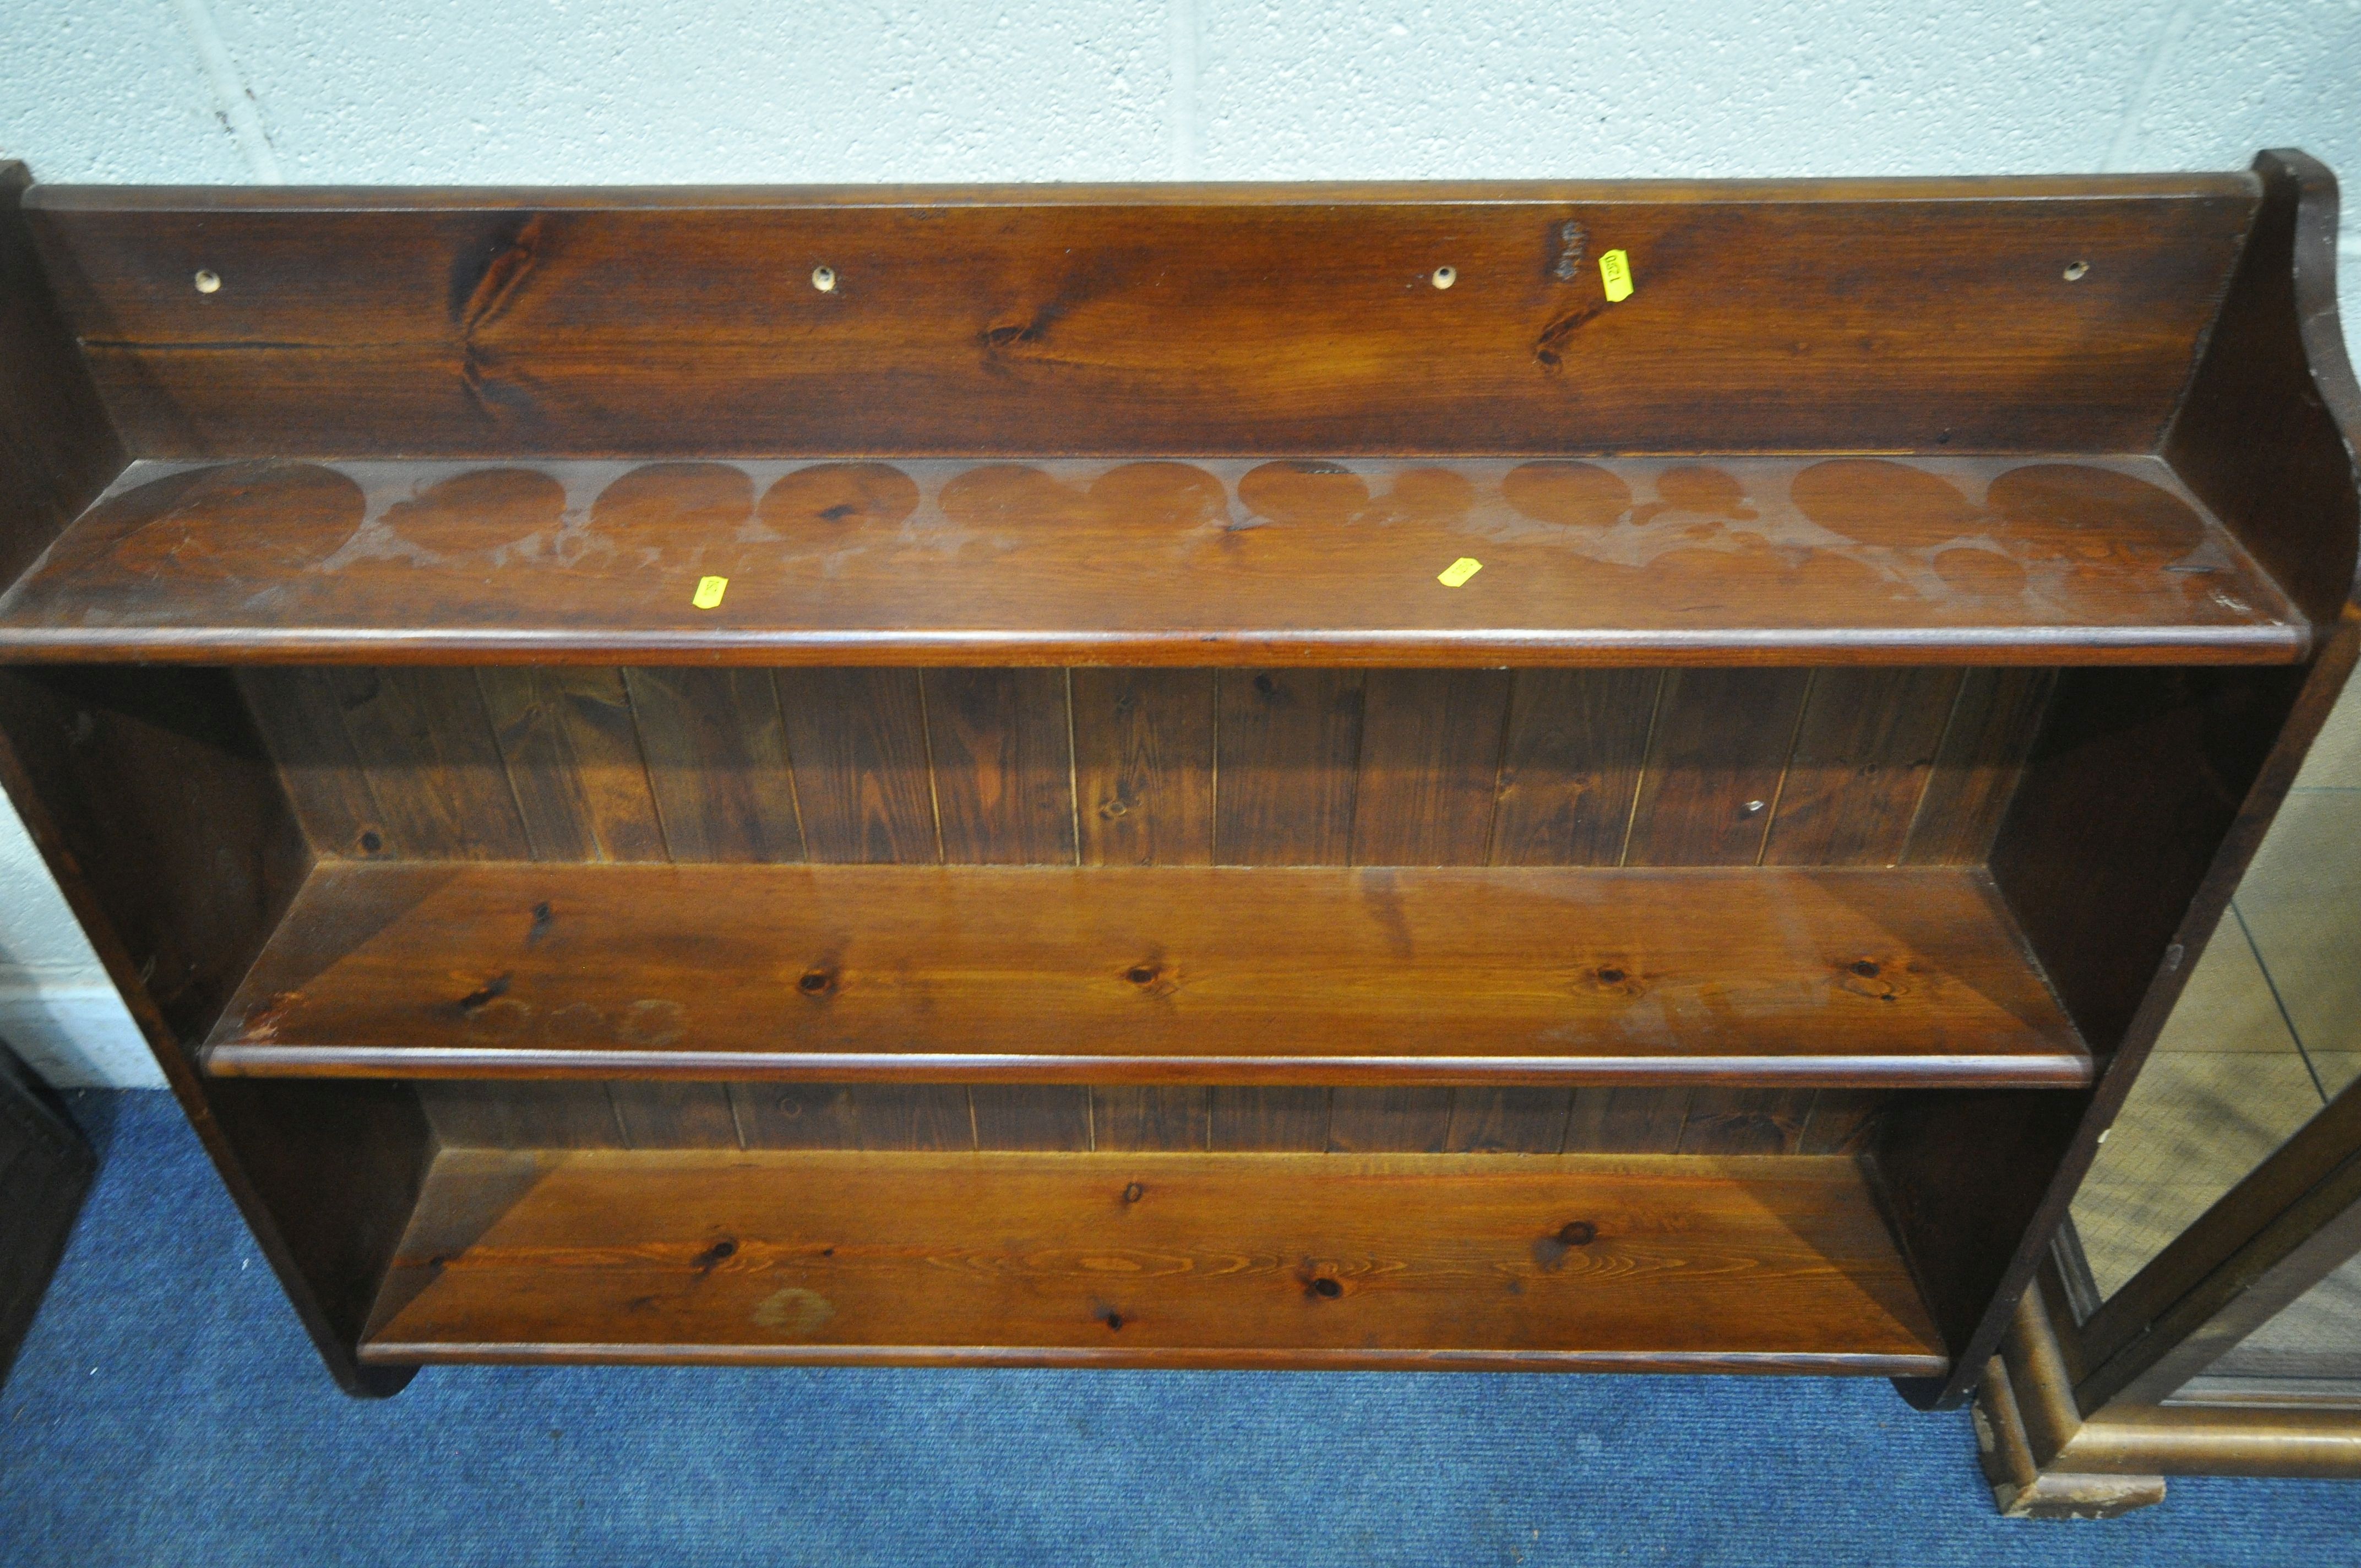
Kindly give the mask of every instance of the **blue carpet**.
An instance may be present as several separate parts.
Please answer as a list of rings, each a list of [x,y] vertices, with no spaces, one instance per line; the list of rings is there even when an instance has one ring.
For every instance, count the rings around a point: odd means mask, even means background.
[[[1918,1416],[1876,1381],[1596,1376],[666,1369],[430,1369],[392,1401],[354,1402],[334,1389],[168,1097],[138,1093],[74,1097],[106,1160],[63,1267],[0,1403],[0,1563],[16,1564],[2361,1564],[2361,1484],[2175,1479],[2163,1507],[2104,1524],[2012,1523],[1993,1517],[1964,1415]]]

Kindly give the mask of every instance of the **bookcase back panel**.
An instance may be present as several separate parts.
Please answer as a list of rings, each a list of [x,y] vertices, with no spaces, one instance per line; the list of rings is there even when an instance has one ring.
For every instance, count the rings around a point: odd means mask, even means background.
[[[1706,431],[1725,451],[2149,450],[2161,433],[2257,207],[2259,181],[2246,173],[2106,179],[835,191],[379,192],[38,189],[28,209],[46,267],[118,425],[140,455],[1009,454],[1693,451]],[[1633,290],[1610,300],[1599,263],[1620,252]]]
[[[1543,1089],[1340,1088],[590,1080],[556,1082],[435,1080],[416,1086],[441,1143],[452,1147],[950,1150],[1176,1150],[1332,1152],[1602,1153],[1717,1155],[1848,1154],[1864,1151],[1896,1091],[1679,1087]]]
[[[2039,720],[2052,680],[2046,670],[1927,668],[1595,670],[705,669],[565,667],[246,669],[237,676],[311,842],[323,856],[361,859],[1103,865],[1941,865],[1982,862]]]

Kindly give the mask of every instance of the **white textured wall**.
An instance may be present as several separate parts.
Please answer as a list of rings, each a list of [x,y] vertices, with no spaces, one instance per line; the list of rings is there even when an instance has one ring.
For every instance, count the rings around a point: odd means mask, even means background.
[[[761,4],[752,0],[0,0],[0,148],[49,180],[119,181],[571,182],[1213,179],[2015,172],[2240,167],[2259,146],[2300,145],[2361,180],[2361,0],[1965,0],[1939,8],[1887,1],[1648,5],[1563,0],[1422,5],[1307,0],[1011,0],[1006,5]],[[62,1081],[153,1081],[151,1069],[11,814],[0,813],[0,1024]],[[2346,313],[2361,302],[2361,261],[2347,225]]]

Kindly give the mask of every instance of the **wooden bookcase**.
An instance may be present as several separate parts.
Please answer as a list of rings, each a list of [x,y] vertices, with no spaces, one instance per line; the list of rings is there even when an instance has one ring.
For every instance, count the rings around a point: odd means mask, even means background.
[[[1820,182],[720,191],[11,190],[0,320],[0,722],[6,783],[337,1377],[382,1393],[434,1360],[664,1360],[1804,1371],[1887,1375],[1925,1406],[1970,1393],[2094,1147],[2356,655],[2356,398],[2333,314],[2334,181],[2299,153],[2219,176]],[[1610,302],[1598,266],[1615,250],[1636,289]]]

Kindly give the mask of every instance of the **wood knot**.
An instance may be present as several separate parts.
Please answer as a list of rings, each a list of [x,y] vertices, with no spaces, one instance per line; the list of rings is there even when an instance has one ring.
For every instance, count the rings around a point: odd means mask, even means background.
[[[380,852],[383,847],[383,839],[376,830],[368,830],[360,834],[359,846],[365,853],[373,854]]]
[[[809,969],[801,975],[796,982],[798,990],[806,995],[817,998],[833,994],[838,988],[838,972],[833,966],[819,966]]]
[[[1906,965],[1898,966],[1889,965],[1873,959],[1862,958],[1841,965],[1837,977],[1839,989],[1868,999],[1892,1003],[1898,1002],[1907,990],[1906,984],[1897,983],[1898,974],[1906,973]]]
[[[1341,1282],[1331,1277],[1322,1276],[1312,1281],[1311,1288],[1313,1293],[1324,1299],[1333,1299],[1339,1298],[1343,1292]]]
[[[1578,308],[1560,316],[1547,324],[1535,339],[1533,353],[1534,361],[1545,371],[1554,372],[1560,369],[1570,340],[1578,330],[1604,308],[1603,303]]]
[[[1583,973],[1577,982],[1578,986],[1598,992],[1631,997],[1642,995],[1647,989],[1645,983],[1624,965],[1617,962],[1609,962],[1598,965]]]
[[[1162,997],[1171,995],[1178,988],[1177,976],[1170,967],[1159,961],[1150,960],[1133,964],[1124,971],[1124,979],[1143,994],[1152,997]]]
[[[1104,1314],[1103,1321],[1111,1331],[1120,1331],[1126,1321],[1120,1311],[1109,1310]]]
[[[480,1010],[506,994],[511,988],[513,978],[512,973],[503,973],[478,989],[461,998],[458,1004],[463,1013],[471,1013]]]
[[[709,1269],[734,1255],[737,1250],[737,1244],[732,1240],[725,1238],[700,1252],[693,1260],[693,1266],[700,1270]]]
[[[1126,1203],[1136,1203],[1141,1201],[1145,1194],[1145,1187],[1137,1181],[1127,1184],[1122,1193],[1122,1199]]]
[[[1557,1272],[1565,1267],[1567,1257],[1576,1249],[1588,1246],[1598,1238],[1598,1229],[1594,1223],[1585,1220],[1565,1222],[1556,1232],[1536,1238],[1531,1245],[1531,1254],[1535,1266],[1545,1274]]]

